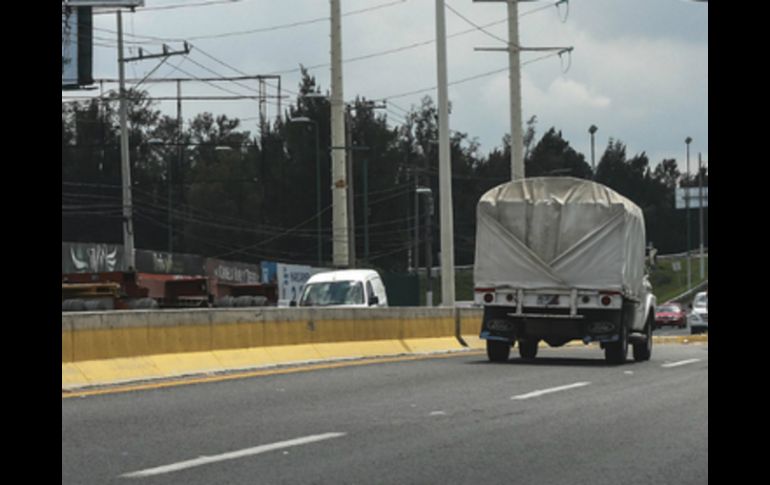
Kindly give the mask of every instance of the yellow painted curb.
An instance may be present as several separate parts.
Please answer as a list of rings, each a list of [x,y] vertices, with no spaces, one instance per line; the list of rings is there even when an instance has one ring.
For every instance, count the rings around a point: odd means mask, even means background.
[[[463,352],[411,355],[387,356],[335,362],[310,363],[294,366],[275,368],[244,370],[215,375],[188,377],[181,379],[134,383],[129,383],[107,387],[95,388],[63,389],[62,399],[139,391],[206,383],[275,375],[279,375],[355,366],[413,361],[417,360],[451,358],[461,355],[473,355],[477,352],[468,351]]]
[[[380,340],[349,342],[282,345],[257,348],[162,354],[128,358],[103,359],[62,364],[62,389],[68,391],[95,386],[103,386],[149,380],[176,378],[185,376],[261,368],[274,366],[326,361],[338,359],[359,359],[396,356],[434,352],[466,350],[454,337],[402,340]]]
[[[404,339],[403,343],[409,353],[420,353],[441,351],[460,350],[464,349],[464,348],[455,337],[444,337],[442,338],[422,338]]]

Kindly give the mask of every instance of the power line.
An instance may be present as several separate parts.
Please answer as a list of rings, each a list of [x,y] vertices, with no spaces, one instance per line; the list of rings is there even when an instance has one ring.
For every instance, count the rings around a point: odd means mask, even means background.
[[[271,32],[328,21],[331,17],[325,16],[312,19],[303,20],[279,25],[239,31],[234,31],[216,34],[192,36],[185,39],[165,38],[156,36],[135,34],[125,34],[137,38],[141,38],[164,42],[190,40],[218,39],[222,38]],[[341,17],[356,15],[390,7],[395,5],[404,3],[409,0],[395,0],[389,2],[343,13]],[[116,32],[108,29],[93,29],[114,33]]]
[[[467,23],[473,26],[477,30],[496,40],[503,42],[505,45],[508,41],[486,30],[484,27],[480,26],[469,19],[452,7],[452,6],[445,2],[444,4],[446,8]]]
[[[231,4],[236,3],[243,0],[211,0],[195,3],[190,3],[178,4],[164,5],[152,7],[136,7],[133,9],[133,13],[139,13],[151,11],[173,10],[185,8],[190,8],[216,5]],[[108,10],[101,10],[93,12],[93,15],[102,15],[115,13],[115,10],[110,9]]]
[[[371,53],[343,59],[343,64],[365,60],[402,52],[421,47],[430,45],[435,43],[435,39],[431,39]],[[459,37],[481,30],[487,33],[484,29],[507,22],[507,17],[502,19],[490,22],[482,25],[478,25],[466,19],[474,27],[472,28],[447,35],[447,39]],[[521,17],[552,7],[564,1],[560,0],[552,4],[530,10],[519,15]],[[289,74],[299,72],[302,68],[292,68],[271,72],[274,74]],[[308,70],[330,66],[330,63],[320,63],[304,67]]]
[[[464,78],[459,79],[448,83],[449,86],[460,84],[479,79],[504,72],[507,72],[510,68],[506,67],[499,69],[485,72]],[[390,102],[390,100],[436,90],[436,86],[425,88],[423,88],[403,93],[383,97],[374,99],[377,101],[386,101]],[[554,52],[547,55],[543,56],[527,61],[521,63],[522,66],[561,54],[558,52]]]

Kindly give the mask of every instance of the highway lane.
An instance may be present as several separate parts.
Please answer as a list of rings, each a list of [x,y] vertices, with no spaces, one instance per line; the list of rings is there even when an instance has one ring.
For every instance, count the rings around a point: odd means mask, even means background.
[[[680,328],[672,326],[666,326],[659,328],[655,329],[653,335],[656,336],[691,336],[691,331],[689,327],[684,328]],[[701,335],[704,333],[696,334],[697,335]]]
[[[420,360],[366,365],[62,400],[62,483],[169,483],[173,484],[262,483],[506,483],[590,484],[631,483],[708,483],[708,344],[655,346],[652,361],[608,367],[600,350],[592,346],[541,350],[537,361],[524,361],[515,357],[505,364],[489,364],[482,352]]]

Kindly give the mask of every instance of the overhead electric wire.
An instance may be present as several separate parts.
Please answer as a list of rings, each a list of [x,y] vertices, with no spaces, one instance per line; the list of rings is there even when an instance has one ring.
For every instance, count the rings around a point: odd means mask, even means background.
[[[448,82],[448,86],[456,85],[479,79],[501,73],[509,71],[509,67],[507,65],[506,67],[485,72],[453,81]],[[373,100],[378,101],[389,101],[393,99],[401,98],[421,93],[435,91],[438,86],[431,86],[433,87],[424,88],[398,94],[376,98]],[[557,52],[555,52],[536,58],[521,63],[522,66],[561,54]]]
[[[342,64],[379,57],[429,45],[435,43],[435,39],[431,39],[371,53],[348,58],[342,60]],[[478,25],[468,20],[473,28],[460,31],[447,35],[447,39],[463,36],[480,30],[484,33],[486,28],[506,23],[508,17],[482,25]],[[535,13],[563,2],[565,0],[563,0],[519,14],[520,17]],[[301,71],[301,68],[293,68],[276,71],[272,71],[271,74],[288,74]],[[330,62],[325,62],[303,67],[307,70],[330,66]],[[503,40],[499,37],[498,40]]]
[[[473,26],[477,30],[494,39],[502,42],[507,45],[508,41],[486,30],[484,27],[477,24],[471,20],[466,17],[455,9],[449,4],[445,2],[444,4],[446,8],[467,23]]]
[[[136,38],[141,38],[164,42],[178,42],[196,40],[215,39],[277,31],[312,24],[329,21],[330,16],[325,16],[312,19],[303,20],[284,24],[266,27],[221,33],[195,36],[190,36],[184,39],[180,38],[167,38],[142,34],[133,34],[132,36]],[[385,8],[404,3],[409,0],[395,0],[389,2],[346,12],[340,15],[344,17],[365,13]],[[94,28],[94,30],[106,31],[113,33],[117,33],[109,29],[98,29]]]
[[[136,12],[171,10],[185,8],[209,6],[216,5],[231,4],[239,2],[243,0],[211,0],[207,1],[194,3],[188,3],[156,6],[152,7],[137,7]]]
[[[299,227],[313,220],[315,216],[291,228],[279,228],[275,227],[263,229],[255,228],[252,222],[232,217],[223,217],[218,214],[212,214],[216,219],[216,222],[208,218],[201,219],[196,216],[187,214],[177,207],[171,211],[173,219],[178,222],[185,222],[208,228],[272,236],[251,246],[235,248],[228,246],[229,252],[219,256],[225,256],[236,253],[255,254],[251,249],[263,246],[276,239],[287,236],[311,239],[317,239],[318,233],[314,230],[300,230]],[[116,202],[112,204],[70,206],[63,203],[63,210],[67,209],[68,215],[75,216],[88,214],[93,215],[120,215],[122,208],[119,195],[79,194],[64,192],[63,197],[75,197],[105,199],[112,199]],[[168,214],[168,208],[162,200],[164,195],[152,194],[135,186],[134,191],[136,195],[133,204],[134,214],[146,218],[152,216],[165,218]],[[406,223],[410,225],[414,219],[413,215],[408,217],[377,222],[369,224],[370,229],[395,225],[402,226]],[[410,189],[406,189],[370,202],[370,208],[395,197],[406,195]],[[377,237],[393,235],[394,229],[369,232],[370,236],[378,239],[377,244],[383,242],[383,238]],[[327,229],[320,234],[328,241],[332,240]],[[222,219],[230,219],[238,224],[234,225],[222,223]],[[69,184],[84,186],[104,186],[101,184]],[[167,228],[167,223],[155,221]],[[359,226],[358,231],[363,232],[363,227]],[[157,204],[148,199],[158,200]],[[393,189],[383,189],[380,193]],[[328,211],[328,207],[320,213]],[[111,188],[118,188],[116,184]],[[196,209],[190,205],[186,207]]]
[[[272,236],[285,233],[286,227],[255,224],[255,222],[206,210],[189,204],[176,204],[172,211],[172,217],[177,220],[223,229],[243,230],[257,234]],[[168,215],[168,208],[165,201],[157,203],[149,202],[142,198],[153,199],[165,198],[164,194],[159,197],[138,187],[133,187],[134,199],[134,207],[144,206],[161,211]],[[313,230],[301,231],[297,230],[297,234],[306,234],[314,237],[318,234]],[[107,198],[121,199],[120,195],[103,197]],[[119,184],[110,186],[115,189],[120,188]],[[229,220],[233,224],[224,224]],[[194,215],[195,211],[200,215]],[[68,183],[64,184],[73,185]]]

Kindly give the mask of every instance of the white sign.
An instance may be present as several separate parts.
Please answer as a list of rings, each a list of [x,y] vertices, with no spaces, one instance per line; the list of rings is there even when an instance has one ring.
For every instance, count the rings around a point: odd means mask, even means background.
[[[290,306],[290,302],[294,301],[298,303],[304,285],[313,274],[324,271],[328,271],[328,269],[314,267],[303,265],[296,265],[277,263],[276,270],[278,289],[278,307],[285,307]]]
[[[700,200],[699,191],[702,190],[703,200],[703,207],[708,208],[708,187],[704,187],[701,189],[697,187],[689,187],[687,188],[677,188],[675,194],[676,199],[675,204],[675,209],[687,209],[687,200],[689,197],[689,209],[700,208]]]
[[[78,41],[78,25],[77,8],[65,13],[64,8],[62,11],[62,86],[77,86],[78,82]]]

